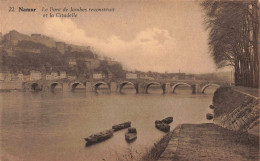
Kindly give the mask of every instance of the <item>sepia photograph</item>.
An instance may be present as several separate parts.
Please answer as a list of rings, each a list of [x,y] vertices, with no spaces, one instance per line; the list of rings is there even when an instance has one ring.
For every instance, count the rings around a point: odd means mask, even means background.
[[[259,161],[259,53],[260,45],[259,40],[260,0],[255,0],[0,0],[0,161],[221,161]]]

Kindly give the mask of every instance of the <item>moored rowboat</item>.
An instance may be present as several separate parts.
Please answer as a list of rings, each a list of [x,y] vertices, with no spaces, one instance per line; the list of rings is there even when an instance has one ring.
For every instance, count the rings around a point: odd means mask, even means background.
[[[120,124],[112,126],[112,130],[113,129],[116,131],[126,128],[131,127],[131,122],[129,121],[121,124]]]
[[[214,116],[212,115],[214,114],[208,113],[207,112],[206,117],[208,120],[212,120]]]
[[[109,130],[108,130],[95,134],[88,136],[90,137],[85,138],[85,141],[87,141],[86,145],[91,145],[105,140],[113,136],[113,131],[115,130],[111,129]]]
[[[162,131],[167,132],[171,131],[170,130],[170,126],[167,124],[161,121],[157,120],[155,122],[155,127]]]
[[[137,137],[137,132],[136,128],[130,127],[129,129],[128,127],[128,131],[125,133],[125,137],[126,141],[130,142],[135,140]]]
[[[160,120],[164,123],[168,124],[172,122],[173,122],[173,117],[168,117],[166,118],[162,120]]]

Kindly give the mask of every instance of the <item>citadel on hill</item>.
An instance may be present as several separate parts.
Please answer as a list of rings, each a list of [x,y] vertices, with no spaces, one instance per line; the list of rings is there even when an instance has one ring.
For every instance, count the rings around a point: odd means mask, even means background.
[[[3,36],[0,32],[0,66],[1,72],[7,72],[15,74],[20,73],[27,75],[33,71],[39,72],[43,74],[60,73],[67,73],[68,75],[86,78],[90,78],[94,76],[93,75],[98,73],[104,77],[112,76],[116,77],[120,77],[125,74],[121,64],[118,62],[106,57],[102,57],[93,52],[90,46],[81,46],[70,44],[63,42],[56,41],[52,38],[39,34],[34,34],[28,35],[22,34],[13,30]]]

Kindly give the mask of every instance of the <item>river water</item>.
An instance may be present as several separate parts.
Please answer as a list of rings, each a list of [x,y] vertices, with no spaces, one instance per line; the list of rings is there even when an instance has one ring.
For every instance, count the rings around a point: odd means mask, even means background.
[[[1,125],[0,129],[1,137],[1,150],[2,160],[46,161],[68,161],[119,160],[132,154],[136,157],[140,157],[160,139],[166,134],[155,128],[154,123],[155,120],[162,119],[169,116],[173,116],[174,120],[170,125],[172,131],[179,123],[200,123],[207,122],[205,115],[209,110],[209,105],[211,104],[213,93],[215,89],[207,89],[205,95],[201,94],[193,95],[190,89],[178,87],[175,94],[161,94],[162,91],[158,89],[149,89],[150,94],[135,94],[134,89],[123,89],[124,94],[111,94],[105,90],[100,90],[99,94],[87,93],[83,90],[76,90],[73,92],[63,92],[59,91],[51,92],[18,92],[0,93],[0,107]],[[125,141],[124,136],[125,130],[115,132],[113,137],[101,143],[86,147],[84,138],[95,133],[110,129],[112,125],[118,124],[127,121],[132,121],[132,127],[136,127],[138,134],[137,140],[129,144]]]

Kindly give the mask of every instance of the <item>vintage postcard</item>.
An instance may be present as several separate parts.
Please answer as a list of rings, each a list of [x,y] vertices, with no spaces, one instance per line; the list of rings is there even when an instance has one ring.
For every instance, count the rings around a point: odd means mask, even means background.
[[[111,0],[0,0],[0,161],[138,161],[169,160],[183,161],[206,160],[210,161],[227,160],[250,160],[255,161],[259,160],[259,11],[259,0]]]

